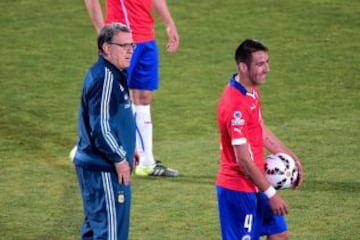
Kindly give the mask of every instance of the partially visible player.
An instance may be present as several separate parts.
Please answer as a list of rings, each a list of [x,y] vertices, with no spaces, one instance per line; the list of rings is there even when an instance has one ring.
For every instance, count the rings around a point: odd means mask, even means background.
[[[157,44],[155,39],[154,22],[152,11],[155,10],[165,25],[168,37],[167,52],[175,52],[179,45],[179,37],[175,23],[168,9],[166,0],[133,0],[129,1],[117,0],[106,0],[106,17],[104,21],[101,5],[99,0],[84,0],[90,17],[97,32],[106,24],[113,22],[120,22],[130,27],[132,31],[135,43],[137,44],[128,73],[128,80],[131,91],[131,95],[134,105],[135,116],[137,127],[137,150],[140,155],[140,159],[139,164],[134,173],[141,176],[161,176],[174,177],[180,175],[177,170],[166,167],[155,160],[153,152],[153,130],[150,107],[152,100],[152,92],[159,88],[159,54]]]
[[[239,71],[233,75],[224,90],[218,105],[218,124],[220,132],[221,150],[221,160],[216,182],[220,223],[223,240],[243,239],[250,240],[258,239],[262,236],[266,236],[271,240],[286,239],[288,235],[286,223],[283,215],[288,214],[288,207],[286,203],[266,179],[264,175],[264,147],[273,153],[282,152],[287,153],[295,159],[299,170],[299,180],[296,184],[296,188],[302,184],[303,172],[298,157],[279,140],[264,124],[261,113],[261,105],[258,86],[264,83],[266,75],[270,72],[269,63],[268,48],[259,41],[247,39],[238,46],[235,53],[235,60]]]

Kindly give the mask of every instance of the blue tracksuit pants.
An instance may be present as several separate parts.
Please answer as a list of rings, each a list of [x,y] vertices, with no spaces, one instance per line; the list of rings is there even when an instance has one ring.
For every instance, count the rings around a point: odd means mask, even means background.
[[[93,171],[79,167],[75,167],[79,183],[83,201],[84,213],[84,222],[81,229],[81,240],[127,240],[129,233],[130,212],[131,200],[131,185],[126,186],[118,183],[116,172],[109,172]]]

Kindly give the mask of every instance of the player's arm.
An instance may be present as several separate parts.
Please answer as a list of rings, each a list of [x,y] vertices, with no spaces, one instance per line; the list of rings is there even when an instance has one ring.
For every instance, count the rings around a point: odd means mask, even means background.
[[[262,191],[266,194],[269,199],[271,207],[274,213],[280,215],[284,215],[288,213],[288,208],[286,202],[278,195],[276,191],[269,183],[264,176],[256,166],[251,158],[249,151],[249,145],[246,143],[242,144],[233,146],[234,151],[237,163],[241,168],[244,174],[248,176],[253,183]]]
[[[102,28],[105,24],[101,5],[99,0],[85,0],[85,5],[90,18],[97,32],[98,34]]]
[[[153,2],[153,6],[155,10],[162,20],[166,27],[168,38],[167,50],[170,52],[175,52],[177,49],[179,45],[179,35],[174,21],[167,6],[167,4],[166,0],[152,0]]]
[[[268,129],[263,123],[263,140],[265,148],[269,151],[274,154],[281,152],[285,153],[291,156],[295,161],[299,171],[299,175],[298,180],[295,185],[295,188],[298,188],[302,184],[304,175],[303,169],[300,161],[296,154],[283,144],[280,139],[279,139],[274,135],[270,129]]]

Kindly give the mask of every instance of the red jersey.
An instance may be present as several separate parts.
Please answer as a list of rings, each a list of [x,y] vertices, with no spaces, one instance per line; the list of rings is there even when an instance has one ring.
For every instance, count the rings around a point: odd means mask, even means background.
[[[261,172],[264,172],[264,150],[262,130],[261,104],[257,87],[252,93],[248,92],[241,84],[234,79],[235,75],[230,82],[225,88],[219,102],[218,109],[218,124],[220,132],[221,152],[221,157],[220,166],[216,181],[216,185],[237,191],[250,192],[258,192],[258,188],[253,183],[242,171],[241,167],[237,164],[233,148],[233,146],[248,143],[249,145],[249,151],[253,161]]]
[[[106,24],[113,22],[118,22],[122,23],[126,25],[131,29],[133,34],[133,38],[135,43],[151,41],[155,39],[154,24],[154,20],[151,14],[152,8],[152,0],[106,0]]]

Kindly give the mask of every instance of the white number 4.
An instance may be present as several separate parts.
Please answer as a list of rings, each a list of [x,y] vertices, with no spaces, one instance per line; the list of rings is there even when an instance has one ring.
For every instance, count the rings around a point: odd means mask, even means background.
[[[248,214],[245,216],[244,227],[244,228],[248,229],[248,232],[251,232],[253,223],[253,216],[252,214]]]

